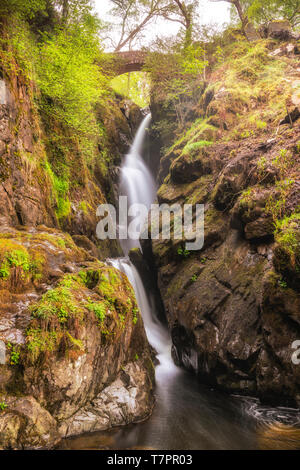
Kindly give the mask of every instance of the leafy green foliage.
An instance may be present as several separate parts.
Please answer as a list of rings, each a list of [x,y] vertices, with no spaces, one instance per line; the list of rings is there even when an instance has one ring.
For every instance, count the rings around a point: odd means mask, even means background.
[[[52,186],[52,195],[53,201],[55,205],[57,218],[61,219],[68,216],[70,212],[70,202],[68,197],[69,185],[69,172],[66,166],[63,167],[63,176],[61,177],[57,176],[52,169],[51,165],[49,164],[48,160],[43,160],[41,163],[42,168],[44,169],[47,174]]]
[[[210,146],[214,143],[210,141],[200,140],[202,141],[191,142],[187,144],[184,148],[182,152],[182,154],[188,154],[186,155],[192,154],[196,151],[202,148]]]
[[[26,18],[31,18],[39,11],[45,11],[46,5],[46,0],[1,0],[0,11],[0,15],[5,15],[16,14]]]
[[[288,286],[287,282],[285,280],[281,279],[278,281],[278,284],[281,288],[286,289]]]
[[[0,404],[0,411],[4,411],[8,406],[5,402],[6,401],[1,401]]]
[[[248,16],[256,25],[265,24],[273,20],[286,19],[290,21],[292,25],[296,27],[300,24],[300,0],[240,0],[241,5]],[[236,18],[236,12],[233,6],[232,10],[233,12],[233,17]]]
[[[27,348],[32,359],[32,360],[36,360],[40,353],[49,352],[54,351],[57,345],[57,338],[58,336],[56,331],[46,331],[41,328],[29,328],[26,333],[27,337]]]
[[[27,22],[26,22],[20,17],[12,15],[4,33],[0,36],[0,60],[2,65],[2,69],[6,71],[6,73],[12,73],[17,76],[21,74],[28,82],[34,79],[35,75],[34,59],[37,50],[33,35]]]
[[[199,118],[201,119],[196,119],[188,130],[184,129],[178,138],[170,148],[168,152],[177,152],[180,150],[184,156],[186,153],[187,155],[192,154],[198,150],[212,145],[215,132],[216,128],[210,124],[207,119],[203,119]]]
[[[129,74],[124,74],[114,78],[111,82],[111,86],[115,92],[130,99],[142,108],[149,106],[150,102],[150,85],[149,81],[148,74],[144,72],[132,72]]]
[[[101,323],[103,322],[106,316],[107,307],[105,303],[103,302],[93,302],[89,301],[89,302],[87,305],[88,310],[89,310],[94,313],[96,317],[99,321]]]
[[[275,226],[276,227],[275,234],[275,238],[278,243],[283,246],[288,253],[292,257],[298,256],[300,261],[300,213],[295,211],[291,216],[287,217],[287,216],[280,220],[277,220]]]
[[[177,253],[179,255],[185,258],[189,257],[191,253],[190,252],[190,251],[183,248],[178,248]]]
[[[82,314],[82,310],[77,302],[75,302],[72,293],[70,284],[65,285],[61,282],[58,287],[54,289],[49,290],[43,295],[41,301],[37,304],[32,306],[31,310],[32,316],[38,318],[49,321],[57,319],[62,324],[66,323],[70,317],[75,316],[79,316]]]
[[[270,131],[270,127],[276,126],[286,116],[286,104],[290,98],[291,92],[291,86],[286,79],[287,65],[284,59],[269,56],[268,41],[261,40],[253,44],[243,40],[225,47],[225,59],[223,63],[216,66],[215,72],[216,78],[214,85],[214,92],[222,94],[222,100],[213,103],[214,111],[225,121],[227,126],[232,128],[227,134],[227,140],[235,139],[240,140],[255,135],[264,134]],[[234,111],[235,117],[231,116]]]
[[[37,360],[41,353],[49,353],[61,350],[68,351],[74,351],[78,353],[84,350],[82,341],[73,336],[73,330],[76,337],[76,326],[83,320],[84,314],[84,309],[86,302],[79,300],[77,296],[79,291],[84,287],[82,280],[79,276],[73,275],[66,275],[60,281],[57,287],[46,292],[38,302],[32,305],[30,309],[32,318],[32,321],[26,333],[27,337],[27,349],[29,353],[29,357],[33,361]]]
[[[288,170],[292,168],[295,162],[295,161],[294,157],[292,153],[285,149],[281,149],[279,155],[278,155],[274,158],[272,162],[273,166],[279,169],[280,174],[280,178],[282,178],[287,174]]]
[[[195,106],[199,98],[201,89],[205,78],[205,71],[208,63],[205,57],[205,52],[203,48],[196,44],[192,44],[186,47],[184,45],[175,43],[169,45],[158,42],[157,46],[157,50],[149,55],[146,62],[145,70],[149,72],[153,86],[153,92],[163,104],[164,107],[174,109],[174,113],[178,124],[183,127],[192,107]]]
[[[35,258],[30,255],[25,247],[20,244],[15,242],[8,239],[1,239],[0,244],[0,279],[5,280],[9,279],[13,270],[19,273],[17,277],[24,280],[26,276],[30,275],[34,277],[40,273],[42,266],[41,260]]]
[[[7,347],[10,352],[10,365],[18,365],[20,361],[20,352],[19,347],[11,344],[12,343],[7,343]]]
[[[278,220],[282,218],[284,214],[289,193],[295,183],[295,180],[288,178],[283,180],[276,181],[275,185],[276,191],[274,194],[272,193],[267,200],[265,208],[267,213],[271,214],[275,224]]]
[[[42,106],[49,118],[53,118],[82,135],[97,134],[97,128],[92,115],[93,106],[99,101],[104,92],[106,81],[97,62],[101,63],[100,45],[97,36],[97,23],[89,20],[86,24],[72,24],[66,28],[59,30],[54,36],[45,34],[39,48],[38,83],[43,97]]]
[[[99,38],[99,32],[102,26],[101,22],[92,12],[90,0],[69,0],[65,2],[58,0],[21,2],[17,0],[13,0],[10,21],[5,23],[5,30],[0,42],[0,57],[5,73],[16,75],[20,74],[29,83],[34,82],[38,91],[35,95],[35,103],[31,98],[34,112],[39,111],[44,124],[47,161],[42,161],[40,165],[48,175],[52,188],[53,205],[59,220],[68,216],[70,212],[70,191],[78,184],[85,184],[90,170],[94,166],[97,156],[97,146],[104,133],[103,126],[97,118],[96,108],[107,105],[107,97],[111,93],[108,74],[103,72],[106,62],[106,56],[103,52]],[[8,16],[10,3],[5,2],[2,13]],[[41,21],[42,14],[45,21]]]
[[[135,325],[137,323],[138,319],[138,315],[139,311],[138,307],[134,307],[132,310],[133,316],[133,324]]]

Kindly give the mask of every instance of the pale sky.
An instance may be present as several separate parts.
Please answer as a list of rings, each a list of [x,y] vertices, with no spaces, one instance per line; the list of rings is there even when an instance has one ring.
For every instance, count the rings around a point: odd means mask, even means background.
[[[206,24],[214,23],[221,26],[224,23],[229,22],[230,18],[230,5],[224,1],[213,3],[208,0],[201,0],[199,9],[201,17],[201,23]],[[176,23],[163,20],[157,20],[155,24],[151,23],[145,30],[146,43],[154,40],[158,36],[168,36],[175,35],[178,31],[179,27]],[[111,0],[94,0],[96,10],[100,18],[114,23],[115,19],[108,14],[112,6]]]

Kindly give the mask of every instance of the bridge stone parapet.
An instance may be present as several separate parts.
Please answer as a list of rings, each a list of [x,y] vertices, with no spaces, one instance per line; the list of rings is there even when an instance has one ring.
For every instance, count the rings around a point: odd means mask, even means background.
[[[120,75],[126,73],[137,71],[141,71],[145,64],[146,59],[147,55],[147,52],[141,51],[123,51],[121,52],[117,52],[113,54],[115,61],[115,69],[116,75]]]

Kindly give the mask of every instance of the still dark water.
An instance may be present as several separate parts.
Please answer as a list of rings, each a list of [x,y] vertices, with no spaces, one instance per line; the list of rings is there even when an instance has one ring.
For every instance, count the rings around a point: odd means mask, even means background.
[[[223,449],[257,449],[255,427],[255,421],[243,413],[241,405],[238,400],[229,398],[199,385],[193,377],[187,373],[181,371],[177,374],[170,374],[168,382],[164,382],[166,390],[161,390],[164,385],[157,383],[157,402],[152,415],[147,421],[141,424],[132,425],[106,432],[90,434],[64,440],[61,448],[68,449],[137,449],[141,448],[162,450]]]
[[[93,433],[67,439],[62,442],[60,448],[72,450],[79,449],[91,449],[98,450],[109,449],[113,450],[136,449],[177,450],[250,450],[260,449],[259,436],[263,425],[276,421],[299,427],[300,422],[299,411],[290,409],[262,407],[256,400],[247,398],[231,397],[202,385],[190,374],[179,369],[174,374],[175,368],[167,376],[163,365],[158,365],[157,370],[157,401],[152,416],[144,423],[117,428],[104,432]]]

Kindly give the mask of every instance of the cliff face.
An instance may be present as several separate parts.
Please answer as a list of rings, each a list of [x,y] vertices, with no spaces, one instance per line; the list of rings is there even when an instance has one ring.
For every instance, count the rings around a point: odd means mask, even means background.
[[[95,235],[97,222],[96,209],[99,204],[113,200],[113,182],[100,157],[103,152],[114,155],[113,162],[116,166],[129,146],[137,123],[142,117],[136,106],[112,99],[107,109],[97,108],[97,117],[106,130],[105,138],[99,138],[98,153],[93,169],[88,167],[79,151],[69,155],[68,165],[75,170],[76,178],[63,198],[49,163],[52,150],[49,146],[49,129],[39,114],[32,98],[39,92],[19,74],[7,70],[0,82],[0,310],[0,448],[29,448],[52,447],[63,437],[89,431],[101,430],[145,419],[152,410],[154,374],[151,356],[142,321],[133,291],[126,277],[98,260],[120,253],[118,245],[112,241],[99,242]],[[61,209],[63,200],[68,200],[68,212]],[[60,129],[61,135],[63,139],[65,130]]]
[[[39,138],[39,129],[33,115],[32,105],[29,95],[33,90],[29,91],[21,79],[11,76],[10,82],[2,78],[0,82],[1,92],[0,110],[1,116],[0,154],[1,170],[1,184],[0,188],[2,205],[0,209],[1,223],[29,225],[34,225],[45,222],[51,226],[55,225],[55,218],[53,208],[51,208],[49,188],[50,184],[41,168],[38,168],[38,157],[43,151]]]
[[[163,155],[160,165],[158,203],[205,204],[205,241],[202,251],[186,252],[181,240],[143,242],[145,252],[158,271],[158,282],[173,340],[173,356],[176,363],[194,371],[203,380],[229,391],[259,396],[265,402],[300,405],[300,367],[292,363],[292,342],[300,339],[300,308],[299,289],[300,257],[299,172],[300,168],[299,71],[299,45],[267,40],[248,47],[240,54],[236,46],[233,54],[211,73],[207,87],[199,103],[198,117]],[[156,102],[155,107],[156,119],[166,119],[165,114],[158,115]]]
[[[78,147],[72,151],[64,149],[64,166],[70,168],[69,182],[61,181],[52,170],[51,161],[56,157],[58,150],[53,143],[53,129],[50,123],[42,119],[34,102],[38,93],[31,82],[24,79],[21,72],[14,73],[9,70],[0,81],[0,123],[1,127],[0,140],[0,193],[2,202],[0,210],[0,222],[4,224],[28,226],[44,224],[50,227],[58,227],[77,237],[77,242],[90,249],[90,244],[83,237],[87,237],[97,246],[96,251],[101,259],[120,253],[120,248],[116,241],[98,241],[94,230],[97,224],[96,210],[99,204],[114,201],[113,186],[118,176],[108,171],[108,159],[113,165],[118,165],[122,157],[128,150],[138,123],[142,120],[142,115],[138,107],[131,102],[109,99],[106,108],[100,107],[96,110],[97,120],[105,128],[105,136],[99,137],[98,150],[92,168],[88,166],[85,153]],[[55,140],[63,140],[70,137],[70,129],[57,128]]]

